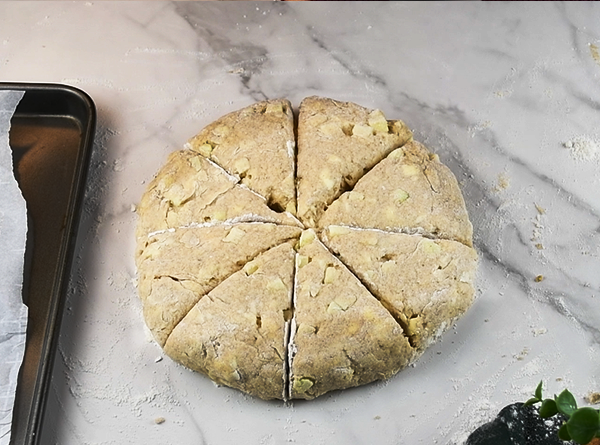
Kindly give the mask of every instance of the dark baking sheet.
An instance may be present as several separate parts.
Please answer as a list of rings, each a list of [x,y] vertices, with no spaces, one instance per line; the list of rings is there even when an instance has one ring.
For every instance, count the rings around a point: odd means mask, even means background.
[[[25,263],[23,298],[28,308],[27,338],[24,359],[20,372],[13,414],[11,445],[37,444],[42,421],[64,304],[88,166],[94,136],[96,116],[94,103],[88,95],[80,90],[65,85],[0,83],[0,89],[21,90],[25,93],[12,118],[9,138],[13,154],[15,174],[27,204],[28,216],[28,235]]]

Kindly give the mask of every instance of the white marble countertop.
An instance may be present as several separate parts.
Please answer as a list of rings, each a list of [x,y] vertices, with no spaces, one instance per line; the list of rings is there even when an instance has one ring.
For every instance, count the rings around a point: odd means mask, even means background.
[[[580,400],[600,386],[600,4],[592,2],[556,3],[428,3],[133,2],[1,2],[0,6],[0,71],[3,81],[59,82],[81,88],[95,99],[99,120],[75,262],[49,398],[43,444],[278,444],[286,442],[321,444],[456,444],[508,403],[527,399],[541,379],[552,394],[568,387]],[[474,226],[476,247],[481,257],[477,300],[471,310],[413,366],[388,381],[328,395],[311,402],[267,403],[212,384],[208,379],[174,364],[151,339],[143,322],[134,284],[134,205],[169,152],[180,148],[186,139],[219,116],[264,98],[287,97],[295,104],[312,93],[382,109],[389,118],[402,118],[459,178]]]

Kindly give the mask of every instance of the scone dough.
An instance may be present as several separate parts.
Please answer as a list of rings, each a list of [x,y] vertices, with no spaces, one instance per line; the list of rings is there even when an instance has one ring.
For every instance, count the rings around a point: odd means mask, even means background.
[[[223,384],[263,399],[312,399],[333,390],[345,389],[388,378],[411,363],[467,310],[473,301],[477,255],[472,246],[472,228],[456,178],[426,147],[412,139],[412,133],[403,122],[387,120],[381,111],[320,97],[308,97],[299,105],[296,149],[293,106],[285,99],[264,101],[229,114],[212,123],[187,142],[183,150],[173,152],[148,187],[137,208],[136,251],[138,285],[145,321],[156,341],[172,359]]]

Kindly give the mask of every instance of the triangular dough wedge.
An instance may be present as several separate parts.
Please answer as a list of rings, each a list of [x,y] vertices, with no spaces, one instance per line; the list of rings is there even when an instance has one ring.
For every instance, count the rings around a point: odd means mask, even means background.
[[[290,101],[283,99],[260,102],[235,112],[228,114],[209,125],[186,143],[186,147],[198,152],[214,161],[230,173],[241,177],[241,182],[264,197],[272,208],[279,211],[288,211],[295,214],[296,205],[295,198],[295,146],[293,113]]]
[[[406,366],[413,360],[414,352],[400,326],[389,313],[346,267],[329,252],[315,236],[313,230],[304,231],[300,239],[297,260],[294,318],[292,322],[290,350],[290,398],[311,399],[332,390],[348,388],[387,378]]]
[[[394,149],[400,147],[412,138],[412,134],[402,121],[387,121],[381,110],[371,110],[349,102],[341,102],[330,99],[317,97],[310,97],[303,100],[300,106],[298,122],[298,151],[297,164],[298,202],[298,218],[309,227],[314,227],[327,206],[344,191],[353,186],[360,177]]]
[[[237,179],[203,156],[188,149],[171,153],[165,166],[161,169],[144,194],[137,209],[139,219],[136,236],[142,240],[150,233],[161,230],[211,222],[233,221],[242,222],[270,222],[300,226],[299,221],[289,213],[275,212],[268,207],[265,199],[242,185],[236,184]]]
[[[180,150],[170,154],[165,164],[150,183],[137,208],[139,219],[136,232],[138,238],[147,236],[151,232],[177,227],[184,224],[169,225],[169,213],[184,209],[190,214],[199,212],[215,200],[220,195],[233,188],[237,180],[224,172],[215,165],[196,153],[186,150]],[[196,218],[191,217],[188,223],[199,222]]]
[[[455,241],[430,239],[417,235],[383,232],[379,230],[365,230],[331,225],[324,233],[324,242],[360,279],[389,310],[404,328],[413,346],[421,352],[441,335],[461,315],[471,306],[474,298],[473,282],[477,265],[477,255],[474,249]]]
[[[319,227],[325,227],[332,224],[397,231],[422,232],[441,238],[457,240],[469,246],[472,246],[472,225],[469,220],[465,204],[456,179],[450,170],[440,162],[438,157],[430,152],[420,143],[412,141],[390,154],[357,182],[353,190],[345,193],[330,205],[319,222]]]
[[[137,258],[138,270],[138,291],[143,303],[143,312],[148,326],[159,344],[163,345],[174,327],[202,297],[230,275],[239,270],[250,260],[266,250],[299,236],[301,230],[295,227],[263,223],[244,223],[232,225],[224,224],[204,227],[182,228],[155,234],[149,237],[147,245]]]
[[[246,392],[264,399],[283,399],[286,385],[286,330],[291,311],[295,252],[291,243],[285,243],[261,254],[225,280],[198,302],[175,328],[163,348],[169,356],[189,368],[206,374],[214,381]]]

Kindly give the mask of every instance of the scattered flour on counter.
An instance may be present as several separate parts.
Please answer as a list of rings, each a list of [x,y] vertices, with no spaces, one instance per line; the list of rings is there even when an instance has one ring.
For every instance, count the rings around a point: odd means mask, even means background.
[[[530,239],[534,245],[538,250],[544,250],[543,239],[543,233],[545,228],[544,224],[544,220],[546,212],[545,208],[542,207],[536,203],[533,203],[537,211],[535,218],[533,220],[533,228],[532,235]]]
[[[471,400],[468,415],[464,417],[467,419],[460,429],[451,437],[449,439],[448,445],[464,445],[471,433],[481,426],[494,419],[495,415],[500,408],[492,405],[488,399],[484,397]]]
[[[598,139],[585,135],[581,135],[563,143],[564,147],[570,150],[572,156],[575,160],[582,161],[587,161],[600,159],[600,142]]]
[[[149,406],[153,408],[168,412],[173,412],[174,407],[180,406],[180,403],[169,387],[161,383],[160,387],[155,384],[152,384],[147,392],[142,394],[131,395],[129,402],[129,407],[136,417],[142,417],[145,409]]]

